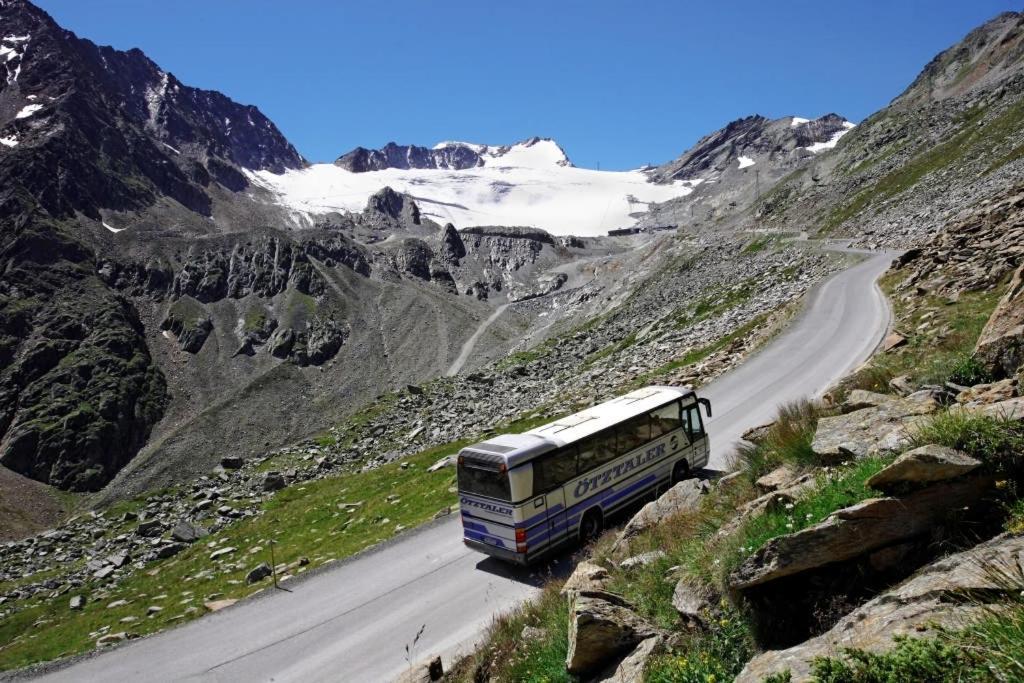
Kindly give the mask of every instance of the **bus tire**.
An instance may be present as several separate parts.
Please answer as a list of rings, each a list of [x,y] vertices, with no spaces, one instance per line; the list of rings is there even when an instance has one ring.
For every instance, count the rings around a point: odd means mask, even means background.
[[[591,509],[586,512],[581,520],[579,527],[579,539],[580,545],[585,545],[594,540],[600,535],[603,525],[603,518],[600,509]]]
[[[672,469],[671,483],[673,486],[689,477],[689,464],[684,460],[679,460]]]

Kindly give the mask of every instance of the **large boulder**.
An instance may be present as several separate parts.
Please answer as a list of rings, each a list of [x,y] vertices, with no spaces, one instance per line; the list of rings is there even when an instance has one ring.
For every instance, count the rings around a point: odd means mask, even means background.
[[[903,398],[894,398],[872,407],[867,407],[841,415],[820,418],[812,445],[813,452],[826,462],[840,462],[846,460],[897,451],[907,443],[910,429],[921,417],[936,412],[941,406],[929,392],[919,392]]]
[[[768,651],[754,657],[736,679],[736,683],[759,683],[772,674],[790,671],[793,683],[811,681],[811,661],[816,657],[835,656],[846,648],[879,652],[891,648],[894,636],[925,637],[935,634],[935,629],[960,627],[971,617],[984,614],[989,605],[1006,600],[1020,589],[999,580],[998,575],[1019,575],[1018,559],[1024,552],[1024,535],[1004,535],[965,551],[936,561],[899,586],[881,594],[844,617],[827,632],[788,649]],[[972,600],[963,600],[969,594]]]
[[[635,612],[631,605],[618,595],[602,591],[581,591],[570,596],[570,617],[566,666],[569,673],[576,675],[591,674],[599,671],[646,639],[662,635],[658,630]]]
[[[666,518],[687,511],[696,510],[699,506],[703,495],[710,489],[706,481],[697,479],[687,479],[677,484],[657,499],[647,504],[631,518],[620,533],[612,548],[612,553],[617,554],[627,549],[629,540],[659,523]]]
[[[949,480],[968,474],[981,466],[981,462],[957,450],[937,445],[925,445],[902,454],[892,463],[868,479],[866,483],[869,487],[883,491],[890,491],[903,487]]]
[[[974,357],[983,364],[987,371],[996,378],[1012,377],[1024,363],[1024,264],[1016,271],[1006,292],[987,322],[978,340],[975,350]]]
[[[874,550],[925,534],[948,512],[973,503],[991,488],[992,480],[987,477],[975,477],[959,481],[936,484],[902,498],[882,498],[870,499],[836,512],[820,523],[794,533],[771,539],[728,576],[731,589],[742,591],[786,577],[864,555]]]

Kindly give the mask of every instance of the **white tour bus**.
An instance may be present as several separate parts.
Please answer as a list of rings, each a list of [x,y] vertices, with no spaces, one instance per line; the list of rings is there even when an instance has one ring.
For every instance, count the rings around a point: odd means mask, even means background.
[[[465,544],[479,551],[524,565],[565,544],[590,539],[599,533],[608,514],[685,478],[689,471],[708,464],[709,443],[699,405],[711,416],[710,402],[687,389],[652,385],[520,434],[500,435],[461,450],[458,459],[458,487]]]

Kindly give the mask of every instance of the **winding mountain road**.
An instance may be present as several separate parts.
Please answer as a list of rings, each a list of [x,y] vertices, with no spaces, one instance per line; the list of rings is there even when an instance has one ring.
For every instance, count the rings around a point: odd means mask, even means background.
[[[397,538],[376,550],[287,584],[291,592],[269,591],[226,610],[156,636],[143,639],[43,675],[41,680],[86,682],[195,680],[200,681],[387,681],[407,668],[405,647],[423,626],[424,631],[410,658],[416,661],[439,653],[448,656],[472,643],[495,615],[538,593],[539,578],[530,572],[515,570],[464,548],[457,515]],[[781,336],[738,368],[701,391],[713,401],[714,417],[709,424],[714,456],[711,467],[724,467],[739,436],[748,428],[770,420],[780,404],[818,393],[868,356],[885,334],[889,321],[889,308],[875,281],[888,265],[891,254],[869,254],[864,260],[831,278],[814,291],[805,310]],[[566,571],[568,562],[564,559],[546,570]]]

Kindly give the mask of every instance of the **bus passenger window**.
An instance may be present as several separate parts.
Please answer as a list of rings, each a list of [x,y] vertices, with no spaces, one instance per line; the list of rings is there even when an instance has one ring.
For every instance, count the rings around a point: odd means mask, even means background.
[[[597,450],[597,439],[594,437],[590,437],[579,443],[578,464],[577,470],[579,474],[585,473],[601,464]]]
[[[534,482],[533,480],[534,495],[544,493],[564,484],[576,476],[576,449],[574,445],[562,448],[554,452],[541,456],[533,462]]]
[[[650,428],[648,414],[644,414],[631,419],[617,427],[617,445],[616,452],[621,455],[641,447],[650,440]]]
[[[682,426],[682,422],[680,418],[680,408],[678,403],[672,403],[650,413],[650,418],[651,438],[656,439],[674,430],[678,429]]]
[[[685,420],[687,423],[687,428],[692,441],[703,438],[705,434],[698,405],[693,405],[684,411]]]

